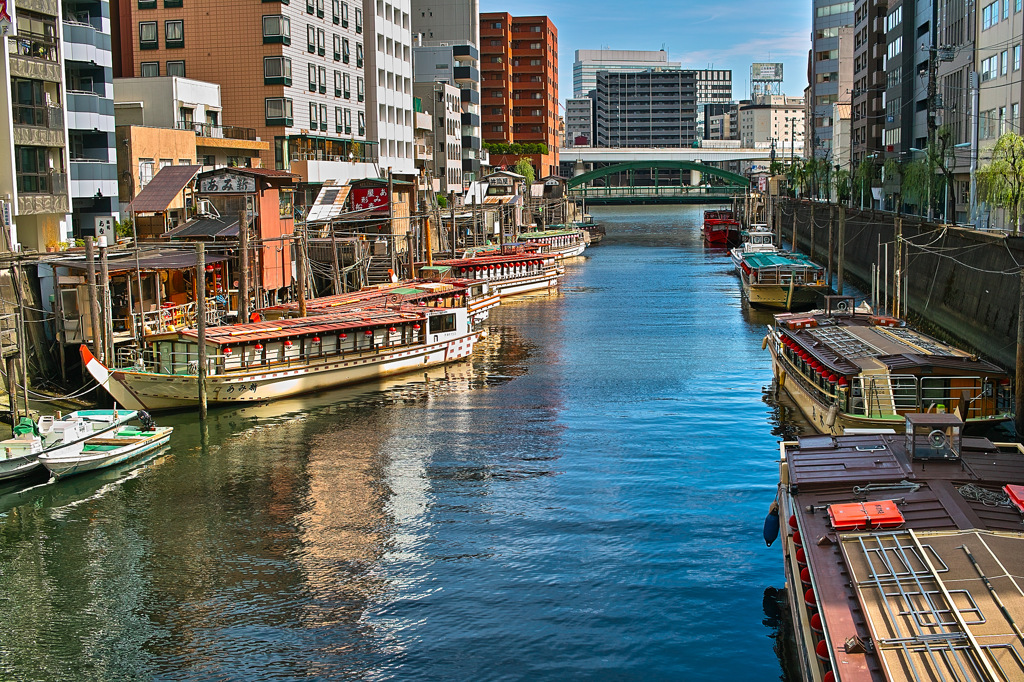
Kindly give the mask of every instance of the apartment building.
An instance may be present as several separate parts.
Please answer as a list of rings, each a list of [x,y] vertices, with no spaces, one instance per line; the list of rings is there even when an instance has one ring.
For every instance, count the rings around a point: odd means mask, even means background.
[[[808,73],[810,78],[806,99],[809,112],[807,116],[808,131],[805,155],[826,158],[830,158],[832,154],[832,105],[840,100],[840,95],[853,89],[853,58],[854,2],[850,0],[843,2],[832,0],[813,0],[812,47],[809,57]]]
[[[559,125],[558,120],[558,54],[557,31],[550,19],[544,16],[514,17],[506,13],[484,13],[480,20],[481,45],[482,131],[485,142],[510,144],[545,145],[548,152],[520,155],[529,160],[540,177],[558,174]],[[513,166],[521,156],[513,154],[491,154],[491,163],[496,166]]]
[[[596,138],[597,147],[690,147],[697,138],[697,73],[693,71],[649,71],[637,73],[603,71],[598,73],[595,102]]]
[[[698,139],[703,137],[704,126],[705,106],[709,104],[725,104],[733,102],[732,71],[728,70],[705,69],[696,71],[697,85],[697,126],[696,130]]]
[[[462,129],[463,179],[465,185],[481,177],[483,160],[480,100],[481,96],[479,53],[480,41],[480,17],[478,0],[412,0],[412,13],[414,41],[414,82],[426,82],[426,71],[442,67],[451,74],[448,82],[460,88],[462,101]],[[434,50],[427,54],[419,50]],[[443,47],[443,52],[435,51]]]
[[[885,26],[888,0],[856,0],[854,14],[854,82],[852,94],[850,168],[851,174],[861,162],[869,157],[874,158],[880,154],[882,147],[882,132],[884,125],[883,93],[885,89]]]
[[[933,5],[931,1],[895,0],[889,4],[886,19],[886,61],[885,120],[883,132],[883,143],[886,156],[908,161],[914,153],[913,149],[926,149],[929,139],[928,117],[929,63],[932,42],[931,35]]]
[[[738,104],[739,138],[743,147],[751,148],[770,146],[773,140],[779,149],[793,138],[796,146],[802,147],[804,132],[804,123],[805,103],[803,98],[780,95],[757,95],[751,100]]]
[[[951,169],[953,176],[950,206],[954,213],[948,217],[961,224],[969,220],[970,170],[971,151],[965,146],[970,144],[973,125],[971,114],[972,99],[971,92],[972,73],[975,67],[974,58],[976,30],[976,3],[969,0],[936,0],[936,40],[939,51],[939,61],[937,67],[938,91],[941,98],[941,106],[938,110],[938,125],[950,131],[950,141],[954,146]]]
[[[429,123],[425,122],[424,143],[427,147],[423,167],[433,179],[439,181],[434,190],[447,194],[462,194],[464,185],[462,143],[462,101],[460,89],[445,81],[414,83],[414,95],[419,100],[422,114],[429,118]]]
[[[1024,99],[1024,88],[1022,84],[1022,43],[1024,39],[1024,13],[1020,0],[996,0],[992,2],[981,2],[978,6],[975,61],[980,80],[978,128],[981,163],[983,166],[989,150],[994,146],[1000,135],[1009,131],[1021,132],[1021,103]],[[1009,229],[1008,218],[1002,210],[993,210],[983,222],[992,228]]]
[[[71,240],[73,234],[68,179],[69,156],[67,145],[68,138],[65,118],[67,89],[61,13],[57,0],[38,0],[19,4],[15,18],[15,37],[3,36],[2,75],[10,94],[6,125],[0,127],[0,196],[4,202],[3,221],[9,229],[10,242],[0,240],[0,248],[7,250],[16,248],[43,250]]]
[[[599,49],[601,50],[576,50],[573,68],[573,99],[587,97],[589,92],[595,89],[598,71],[635,73],[650,70],[679,70],[682,65],[678,62],[669,62],[667,51],[612,50]]]
[[[592,145],[594,141],[594,100],[588,97],[566,99],[565,114],[565,147],[582,146]]]
[[[377,10],[383,15],[385,3],[365,0],[317,0],[271,1],[253,4],[244,0],[116,0],[120,57],[115,68],[124,77],[178,76],[219,84],[223,108],[231,113],[231,120],[201,121],[213,125],[229,125],[255,129],[258,139],[270,142],[270,149],[261,154],[263,166],[296,172],[305,183],[320,183],[327,179],[346,180],[378,174],[378,130],[369,130],[368,111],[376,112],[379,99],[376,69],[371,83],[366,78],[370,52],[377,63]],[[411,168],[412,136],[410,119],[406,137]],[[406,62],[412,60],[406,24],[404,45],[409,47],[410,55],[398,50]],[[195,123],[179,117],[175,124],[190,128]],[[408,107],[411,112],[411,76],[409,72]],[[372,95],[373,109],[367,106]]]
[[[413,91],[411,8],[410,0],[366,0],[367,34],[370,41],[367,51],[367,110],[376,114],[368,117],[367,137],[379,144],[379,165],[382,170],[389,169],[395,174],[412,176],[416,174],[414,154]]]
[[[108,0],[62,0],[63,17],[62,26],[67,107],[69,167],[69,186],[72,214],[72,235],[77,238],[94,234],[98,219],[106,221],[118,215],[116,152],[114,136],[114,121],[110,8]]]

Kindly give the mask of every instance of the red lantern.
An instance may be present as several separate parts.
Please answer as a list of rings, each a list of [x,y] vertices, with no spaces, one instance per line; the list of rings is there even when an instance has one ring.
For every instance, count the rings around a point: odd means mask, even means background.
[[[347,334],[346,333],[342,333],[340,334],[339,335],[339,339],[345,339],[347,338]]]
[[[206,265],[205,270],[207,272],[212,272],[215,270],[214,269],[213,265],[208,265],[210,264]]]
[[[217,263],[213,266],[215,270],[215,271],[219,272],[222,268],[222,264],[221,263]]]
[[[292,347],[293,343],[291,340],[285,340],[283,345],[288,348]]]
[[[367,336],[371,336],[373,335],[373,331],[368,329],[363,333]]]
[[[315,336],[312,338],[312,342],[315,343],[320,343],[321,341],[320,337],[319,336]]]
[[[388,331],[390,332],[388,333],[394,333],[398,330],[394,327],[389,327]]]
[[[413,325],[413,330],[417,330],[418,331],[421,327],[418,323]]]
[[[226,355],[231,355],[233,351],[230,347],[227,347],[223,349],[223,354]]]
[[[848,385],[848,381],[845,376],[839,376],[838,379],[838,384],[841,386],[846,386]]]
[[[263,349],[263,345],[259,343],[256,343],[254,347],[256,351],[262,351]]]

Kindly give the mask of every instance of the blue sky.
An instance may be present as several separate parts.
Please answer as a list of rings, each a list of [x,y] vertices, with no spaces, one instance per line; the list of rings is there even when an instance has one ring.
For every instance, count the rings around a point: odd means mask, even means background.
[[[559,98],[572,97],[572,66],[576,49],[601,49],[668,50],[670,61],[680,61],[684,68],[706,68],[710,66],[733,70],[733,96],[738,99],[747,96],[750,64],[754,62],[783,62],[785,76],[784,93],[800,97],[806,84],[807,51],[810,47],[811,2],[807,0],[716,0],[709,2],[685,0],[532,0],[480,0],[481,12],[504,11],[516,16],[549,15],[559,32]]]

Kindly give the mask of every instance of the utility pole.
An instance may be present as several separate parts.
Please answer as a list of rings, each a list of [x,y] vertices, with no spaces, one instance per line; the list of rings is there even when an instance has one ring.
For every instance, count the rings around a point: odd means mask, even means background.
[[[839,211],[837,269],[837,294],[842,296],[844,289],[845,259],[845,241],[846,219],[846,210],[845,206],[840,206]]]
[[[297,279],[299,302],[299,312],[301,318],[307,316],[306,295],[306,268],[304,248],[304,240],[301,235],[296,234],[294,238],[297,262]]]
[[[969,222],[976,228],[978,227],[977,208],[977,200],[978,190],[976,176],[978,167],[979,145],[979,117],[980,99],[979,76],[978,72],[972,71],[969,76],[972,102],[971,110],[970,175]]]
[[[239,213],[239,278],[238,301],[238,313],[237,322],[244,323],[249,322],[249,261],[248,220],[247,211],[243,208]]]
[[[100,236],[100,290],[102,299],[101,312],[103,319],[104,359],[107,367],[114,367],[114,345],[112,329],[111,304],[109,286],[109,272],[107,256],[107,245],[105,236]]]
[[[94,240],[92,236],[85,236],[85,249],[87,265],[87,281],[89,296],[89,305],[91,325],[92,347],[96,356],[103,360],[103,336],[100,321],[100,309],[97,292],[97,287]]]
[[[334,229],[333,223],[327,223],[331,233],[332,262],[333,272],[333,292],[336,296],[342,292],[341,277],[341,273],[337,247],[337,242],[336,233]]]
[[[1018,331],[1015,376],[1016,380],[1015,387],[1015,423],[1017,435],[1024,434],[1024,268],[1019,273],[1021,279],[1020,292],[1020,300],[1018,314]]]
[[[456,250],[457,237],[456,224],[455,199],[454,191],[448,193],[452,225],[451,232],[452,241],[451,246],[451,256],[453,259],[457,257]]]

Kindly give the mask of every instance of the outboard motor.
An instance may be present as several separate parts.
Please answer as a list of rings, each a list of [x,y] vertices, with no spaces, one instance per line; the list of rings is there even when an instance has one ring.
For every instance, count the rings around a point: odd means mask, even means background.
[[[154,431],[157,425],[149,413],[143,410],[137,412],[137,416],[142,424],[145,431]]]

